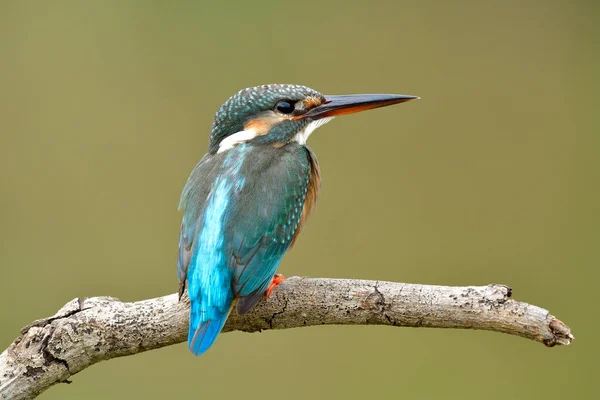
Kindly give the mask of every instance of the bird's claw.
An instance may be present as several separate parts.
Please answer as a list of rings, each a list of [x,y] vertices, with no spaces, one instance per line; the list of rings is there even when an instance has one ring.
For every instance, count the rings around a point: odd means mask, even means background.
[[[275,274],[272,280],[265,293],[265,298],[267,298],[268,299],[272,292],[275,287],[281,283],[286,279],[284,275],[280,274]]]

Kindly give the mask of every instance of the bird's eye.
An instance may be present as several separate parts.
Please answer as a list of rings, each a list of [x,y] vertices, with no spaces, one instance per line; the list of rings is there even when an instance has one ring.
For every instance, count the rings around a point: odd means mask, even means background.
[[[280,100],[276,105],[276,110],[283,114],[290,114],[295,111],[294,110],[294,105],[291,101],[287,100]]]

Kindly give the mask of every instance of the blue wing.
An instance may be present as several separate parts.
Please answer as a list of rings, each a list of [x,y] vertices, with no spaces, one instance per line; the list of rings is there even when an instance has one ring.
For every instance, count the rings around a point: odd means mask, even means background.
[[[238,298],[238,313],[248,312],[261,297],[267,288],[285,252],[293,240],[303,213],[304,204],[311,176],[311,153],[303,146],[292,144],[277,150],[270,146],[239,145],[223,153],[205,156],[194,170],[183,192],[180,205],[184,211],[181,231],[179,263],[180,295],[187,282],[191,306],[189,345],[194,354],[201,354],[211,345],[222,328],[232,307],[234,298]]]

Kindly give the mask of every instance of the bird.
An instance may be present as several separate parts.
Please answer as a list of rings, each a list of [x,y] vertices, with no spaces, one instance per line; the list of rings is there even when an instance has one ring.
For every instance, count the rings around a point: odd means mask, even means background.
[[[316,156],[306,143],[313,131],[335,117],[409,101],[419,97],[406,95],[383,94],[325,95],[306,86],[287,84],[269,84],[244,89],[231,96],[216,112],[209,137],[208,151],[193,169],[181,194],[179,208],[182,212],[178,261],[179,297],[181,301],[186,289],[190,303],[188,347],[195,356],[205,353],[216,340],[233,308],[241,315],[247,313],[283,279],[276,271],[286,251],[293,246],[316,203],[321,181],[320,170]]]

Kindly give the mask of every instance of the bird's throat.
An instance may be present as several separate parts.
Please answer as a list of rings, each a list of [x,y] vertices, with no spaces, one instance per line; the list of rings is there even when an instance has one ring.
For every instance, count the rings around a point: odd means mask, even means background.
[[[303,129],[294,136],[294,140],[300,144],[305,145],[309,137],[316,129],[330,121],[335,117],[328,117],[312,121]]]

